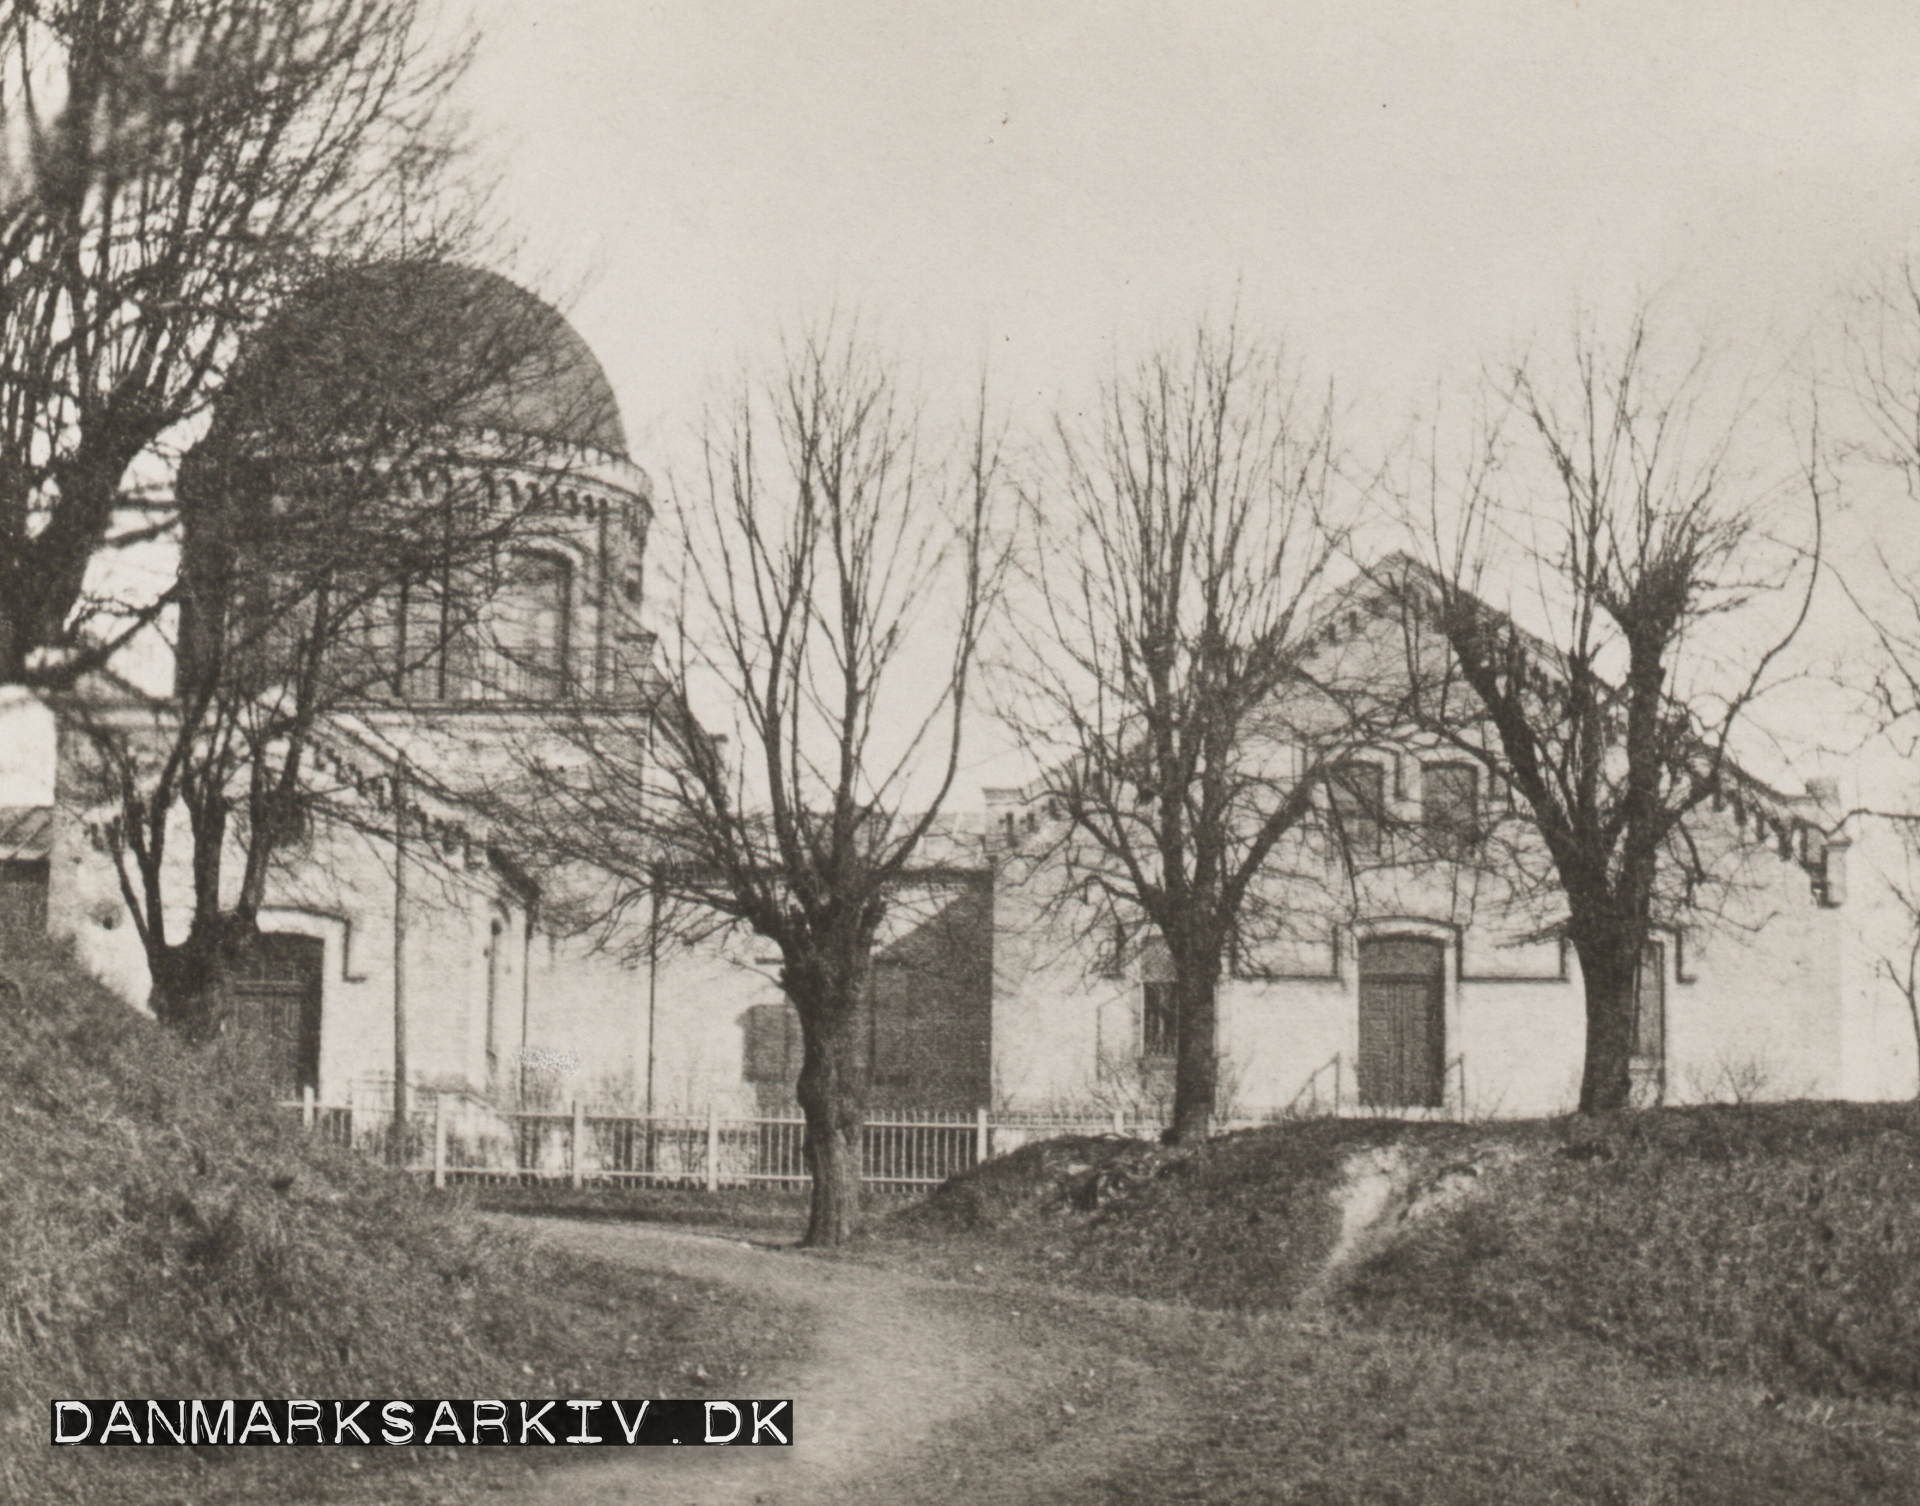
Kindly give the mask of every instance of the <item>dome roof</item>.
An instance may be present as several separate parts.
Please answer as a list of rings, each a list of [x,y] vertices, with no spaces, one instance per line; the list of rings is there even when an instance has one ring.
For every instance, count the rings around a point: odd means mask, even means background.
[[[217,405],[216,429],[264,437],[270,447],[319,436],[322,430],[374,433],[426,426],[487,428],[562,444],[587,446],[625,459],[627,447],[618,407],[599,361],[566,319],[550,305],[496,273],[434,261],[387,261],[330,272],[293,296],[249,339]]]

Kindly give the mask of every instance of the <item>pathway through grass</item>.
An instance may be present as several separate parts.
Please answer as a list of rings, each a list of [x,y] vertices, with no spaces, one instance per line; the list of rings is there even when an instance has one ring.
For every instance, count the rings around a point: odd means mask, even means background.
[[[1220,1502],[1410,1503],[1663,1502],[1759,1506],[1920,1501],[1920,1460],[1912,1414],[1897,1409],[1771,1401],[1730,1382],[1661,1373],[1597,1346],[1564,1343],[1530,1348],[1467,1337],[1392,1334],[1289,1315],[1226,1316],[1168,1303],[1090,1295],[986,1272],[945,1280],[901,1270],[884,1244],[842,1261],[637,1225],[539,1223],[539,1235],[590,1256],[707,1279],[814,1314],[816,1339],[808,1359],[756,1385],[760,1394],[795,1397],[797,1442],[793,1450],[642,1450],[545,1475],[536,1501],[586,1506],[629,1501],[796,1506],[827,1502]]]
[[[793,1449],[664,1448],[625,1452],[611,1462],[594,1461],[550,1478],[536,1500],[582,1506],[635,1499],[712,1503],[826,1500],[856,1478],[885,1469],[957,1416],[983,1407],[1015,1381],[982,1347],[967,1320],[942,1302],[928,1300],[925,1283],[866,1268],[809,1258],[803,1254],[642,1225],[585,1224],[543,1219],[531,1224],[537,1236],[579,1253],[729,1284],[763,1299],[821,1311],[812,1352],[805,1364],[757,1382],[758,1395],[796,1397]]]

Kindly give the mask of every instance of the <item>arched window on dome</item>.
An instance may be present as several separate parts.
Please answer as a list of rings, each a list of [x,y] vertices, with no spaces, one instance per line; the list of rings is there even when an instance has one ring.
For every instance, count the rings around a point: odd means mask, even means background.
[[[499,588],[493,593],[488,610],[489,627],[482,676],[482,693],[490,698],[536,702],[557,700],[568,693],[567,655],[570,607],[571,568],[566,558],[542,553],[515,553],[506,559]]]
[[[387,700],[397,692],[396,665],[400,642],[401,595],[398,589],[346,582],[337,605],[344,616],[329,657],[335,695],[343,699]]]
[[[444,571],[417,577],[406,582],[400,592],[397,670],[402,699],[415,702],[457,701],[471,698],[474,658],[470,625],[471,613],[462,591],[455,588]]]

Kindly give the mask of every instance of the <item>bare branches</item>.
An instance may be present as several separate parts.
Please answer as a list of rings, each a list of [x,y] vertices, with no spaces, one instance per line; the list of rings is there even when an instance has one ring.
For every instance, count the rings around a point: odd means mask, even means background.
[[[1493,380],[1494,405],[1451,478],[1429,457],[1423,502],[1406,506],[1423,562],[1380,572],[1405,614],[1416,720],[1517,791],[1546,854],[1586,982],[1589,1030],[1583,1109],[1617,1108],[1626,1102],[1636,973],[1651,923],[1673,921],[1716,877],[1691,822],[1696,811],[1746,779],[1729,759],[1729,740],[1806,618],[1819,569],[1824,499],[1816,430],[1805,471],[1806,542],[1788,542],[1776,526],[1781,494],[1735,471],[1739,414],[1712,416],[1703,358],[1661,371],[1643,312],[1614,347],[1579,329],[1563,376],[1545,375],[1531,362]],[[1795,591],[1774,630],[1754,641],[1753,610],[1761,593],[1783,585]],[[1743,631],[1708,631],[1737,612]],[[1489,582],[1505,582],[1505,599],[1492,599]]]
[[[743,390],[705,425],[701,469],[676,500],[681,556],[661,639],[665,660],[643,716],[619,718],[588,707],[558,723],[561,747],[534,748],[497,804],[518,810],[525,843],[580,881],[576,916],[610,938],[642,895],[661,897],[681,928],[711,928],[716,916],[757,933],[780,951],[782,988],[799,1016],[805,1059],[798,1086],[815,1189],[809,1240],[834,1243],[845,1234],[858,1194],[852,1166],[861,1107],[850,1028],[884,921],[909,890],[978,863],[941,817],[957,773],[974,657],[1003,566],[996,519],[999,455],[983,415],[948,453],[907,401],[893,373],[856,334],[826,326],[795,343],[772,378]]]
[[[362,800],[316,778],[315,752],[344,716],[402,703],[505,702],[569,692],[563,640],[528,632],[527,610],[564,617],[567,586],[528,602],[526,576],[563,563],[569,522],[558,484],[583,453],[564,437],[601,434],[607,421],[597,372],[563,368],[578,342],[555,312],[500,278],[435,264],[386,264],[337,272],[282,309],[248,344],[208,432],[182,464],[179,491],[184,517],[174,695],[141,716],[124,706],[91,722],[117,816],[113,849],[153,976],[155,1012],[192,1030],[207,1024],[228,967],[249,944],[282,855],[318,824],[351,826],[369,819]],[[169,827],[183,819],[191,851],[185,872],[168,860]],[[168,923],[185,912],[184,936]]]
[[[1878,476],[1897,476],[1906,506],[1920,498],[1920,271],[1911,260],[1905,260],[1862,295],[1846,330],[1846,384],[1859,431],[1844,452]],[[1920,709],[1920,561],[1905,544],[1910,531],[1897,525],[1895,508],[1867,514],[1865,548],[1873,564],[1842,584],[1881,650],[1873,675],[1872,694],[1882,723],[1890,729]]]
[[[1280,842],[1315,810],[1315,790],[1363,737],[1339,666],[1314,650],[1315,621],[1352,522],[1342,503],[1331,399],[1306,390],[1279,350],[1256,345],[1234,328],[1199,331],[1189,349],[1157,354],[1104,392],[1098,420],[1085,426],[1056,422],[1053,471],[1028,499],[1033,621],[1011,658],[1007,712],[1043,769],[1044,799],[1065,824],[1053,861],[1072,873],[1066,890],[1092,902],[1099,926],[1153,927],[1172,958],[1179,1017],[1175,1134],[1204,1136],[1214,1105],[1214,991],[1243,912],[1259,895],[1256,879]]]
[[[56,0],[12,9],[0,38],[0,167],[0,679],[60,683],[103,659],[93,630],[123,631],[124,603],[89,600],[86,578],[132,488],[152,484],[177,436],[219,386],[243,333],[292,285],[337,255],[445,247],[450,202],[421,191],[448,160],[440,107],[466,56],[433,54],[417,22],[417,0]],[[157,603],[130,603],[136,617],[153,618]]]

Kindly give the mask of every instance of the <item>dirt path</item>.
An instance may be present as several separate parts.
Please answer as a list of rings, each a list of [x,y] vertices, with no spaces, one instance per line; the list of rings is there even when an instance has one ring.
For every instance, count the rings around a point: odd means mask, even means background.
[[[993,1483],[1027,1500],[1036,1470],[1058,1485],[1108,1460],[1111,1445],[1138,1446],[1162,1425],[1168,1401],[1136,1375],[1118,1389],[1103,1381],[1108,1406],[1092,1395],[1079,1406],[1063,1398],[1061,1346],[1049,1334],[1021,1324],[1020,1298],[842,1262],[644,1225],[584,1224],[542,1219],[531,1226],[536,1235],[588,1256],[719,1282],[818,1314],[813,1350],[803,1364],[755,1383],[754,1394],[795,1398],[795,1445],[790,1449],[657,1448],[626,1451],[552,1475],[528,1501],[580,1506],[643,1501],[656,1506],[837,1502],[870,1498],[875,1491],[899,1500],[978,1499],[977,1459],[957,1455],[950,1436],[1022,1439],[1023,1457]],[[1019,1426],[982,1428],[982,1418],[1019,1418]]]

